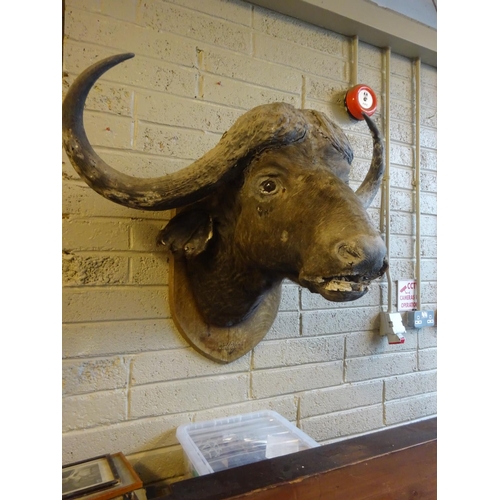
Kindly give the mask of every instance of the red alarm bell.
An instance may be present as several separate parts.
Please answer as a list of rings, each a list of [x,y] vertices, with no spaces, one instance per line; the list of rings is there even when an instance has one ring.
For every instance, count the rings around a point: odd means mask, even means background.
[[[363,112],[370,116],[375,112],[377,105],[377,99],[374,91],[367,85],[360,84],[353,87],[346,92],[345,103],[347,110],[352,117],[358,120],[363,120]]]

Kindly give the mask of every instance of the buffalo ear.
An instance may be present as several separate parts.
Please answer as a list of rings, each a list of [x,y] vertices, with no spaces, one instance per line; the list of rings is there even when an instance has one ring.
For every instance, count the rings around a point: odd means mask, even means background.
[[[176,256],[183,254],[187,258],[191,258],[196,256],[205,250],[208,243],[213,236],[213,221],[211,216],[206,211],[196,209],[194,210],[186,210],[174,216],[160,233],[158,237],[158,242],[166,246]]]

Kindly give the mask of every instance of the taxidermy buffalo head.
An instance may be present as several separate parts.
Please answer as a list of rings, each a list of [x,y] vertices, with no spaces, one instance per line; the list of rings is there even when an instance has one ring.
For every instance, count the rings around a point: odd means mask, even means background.
[[[63,138],[66,151],[75,169],[91,188],[109,200],[130,208],[156,211],[180,208],[159,236],[159,242],[167,246],[177,261],[182,259],[198,312],[208,325],[224,328],[243,323],[256,312],[265,296],[286,278],[331,301],[339,302],[356,300],[365,294],[371,281],[383,275],[387,267],[385,246],[366,211],[378,191],[384,170],[382,139],[376,126],[368,116],[364,117],[373,137],[373,156],[367,176],[355,193],[348,185],[350,166],[353,154],[347,138],[340,128],[321,112],[297,109],[283,102],[259,106],[243,114],[223,136],[215,147],[191,165],[178,172],[155,178],[138,178],[121,173],[105,163],[96,153],[88,141],[83,124],[83,114],[86,97],[96,81],[105,72],[134,54],[122,54],[102,60],[83,72],[70,88],[63,104]]]

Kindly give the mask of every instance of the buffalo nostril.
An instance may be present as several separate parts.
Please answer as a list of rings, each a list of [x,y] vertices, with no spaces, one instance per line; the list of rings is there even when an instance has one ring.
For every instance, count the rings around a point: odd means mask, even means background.
[[[340,260],[354,268],[358,266],[364,270],[378,270],[383,266],[383,262],[386,255],[386,248],[381,238],[377,236],[369,236],[363,235],[351,240],[340,242],[336,247],[336,254]]]
[[[379,271],[379,275],[382,276],[387,270],[389,266],[389,265],[388,261],[386,257],[384,257],[382,266],[380,270]]]
[[[352,245],[344,243],[338,246],[337,251],[338,255],[343,259],[353,264],[361,259],[362,259],[362,254],[359,249]]]

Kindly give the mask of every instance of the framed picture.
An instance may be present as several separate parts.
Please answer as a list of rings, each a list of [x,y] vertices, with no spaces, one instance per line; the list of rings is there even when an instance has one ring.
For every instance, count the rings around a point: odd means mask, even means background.
[[[115,485],[120,481],[116,468],[112,460],[110,455],[103,455],[92,459],[73,463],[62,467],[62,499],[70,499]]]
[[[82,499],[89,500],[111,500],[122,495],[130,495],[136,490],[142,488],[142,482],[130,463],[121,451],[110,455],[105,455],[79,462],[63,466],[62,472],[63,474],[63,500],[69,499],[74,500]],[[84,481],[89,484],[85,487],[80,480],[78,486],[74,480],[69,484],[65,485],[65,472],[67,482],[69,477],[73,477],[79,470],[85,476],[91,476]]]

